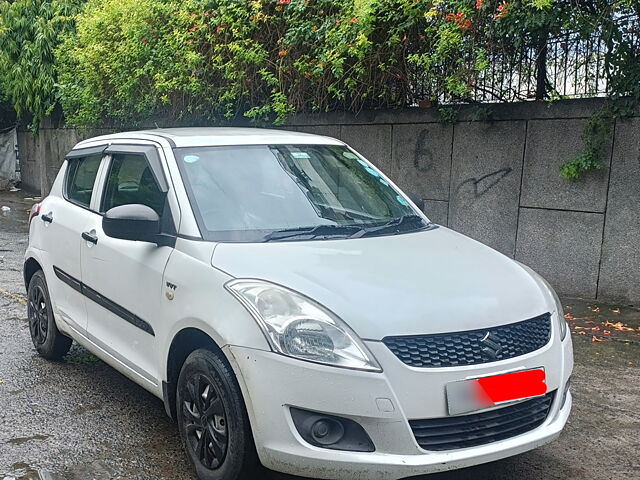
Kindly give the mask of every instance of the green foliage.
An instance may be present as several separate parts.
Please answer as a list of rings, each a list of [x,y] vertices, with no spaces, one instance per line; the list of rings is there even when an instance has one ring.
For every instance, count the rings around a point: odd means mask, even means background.
[[[47,1],[43,0],[17,0],[12,2],[0,1],[0,84],[4,95],[19,115],[29,114],[32,118],[32,126],[36,129],[40,119],[51,111],[56,104],[55,89],[56,80],[53,51],[62,33],[71,30],[73,23],[72,16],[78,9],[80,1],[72,0]]]
[[[291,112],[388,108],[426,101],[436,102],[441,95],[460,101],[468,100],[480,73],[490,67],[486,52],[504,39],[515,46],[528,31],[531,38],[550,25],[559,30],[564,20],[544,2],[483,0],[420,1],[410,0],[254,0],[239,3],[222,0],[143,0],[133,3],[127,0],[90,0],[78,19],[77,34],[68,34],[56,52],[60,78],[60,98],[68,123],[86,126],[106,121],[130,125],[153,116],[194,121],[221,122],[244,116],[259,122],[282,122]],[[432,93],[416,92],[414,86],[427,78],[438,84]]]
[[[593,169],[600,169],[604,166],[602,159],[605,154],[605,147],[610,139],[614,123],[617,118],[625,118],[633,114],[640,102],[640,51],[637,47],[637,39],[621,19],[625,17],[638,19],[640,15],[640,2],[629,0],[619,0],[614,2],[602,1],[594,1],[601,10],[597,22],[581,22],[585,25],[601,29],[607,42],[604,65],[605,73],[609,83],[609,99],[601,109],[592,116],[582,135],[584,146],[583,151],[560,167],[560,173],[564,178],[576,180],[584,173]]]
[[[455,107],[447,106],[442,106],[437,109],[439,120],[442,124],[447,125],[456,123],[458,116],[458,111]]]
[[[582,137],[585,147],[583,151],[571,160],[564,163],[560,168],[560,172],[561,176],[567,179],[574,180],[578,179],[582,174],[590,170],[603,168],[604,164],[601,159],[610,136],[613,124],[613,117],[608,117],[601,113],[592,117],[589,121],[587,126],[583,132]]]
[[[617,119],[627,118],[634,113],[637,100],[629,96],[626,100],[609,101],[597,112],[590,118],[581,136],[584,144],[583,150],[577,156],[561,165],[560,172],[561,176],[570,180],[577,180],[583,174],[591,170],[601,169],[605,166],[602,160],[607,152],[607,148],[610,144],[614,124]]]
[[[569,30],[585,37],[600,31],[608,41],[602,68],[610,86],[613,107],[608,107],[593,118],[584,134],[585,152],[561,167],[566,178],[578,178],[583,172],[600,167],[613,120],[623,115],[620,98],[640,99],[640,52],[620,19],[638,17],[639,2],[632,0],[418,0],[87,0],[0,0],[0,101],[4,96],[24,118],[31,118],[33,126],[60,104],[69,125],[86,127],[108,124],[130,127],[151,119],[171,124],[224,123],[244,118],[259,124],[279,123],[292,113],[340,110],[353,111],[427,104],[436,105],[442,122],[449,123],[457,121],[457,106],[437,104],[444,99],[453,104],[471,102],[484,72],[494,67],[493,58],[521,59],[523,50],[536,49],[541,55],[550,37]],[[521,65],[520,76],[538,79],[538,98],[552,100],[560,97],[533,66]],[[491,120],[491,108],[479,105],[472,113],[472,120]]]
[[[543,9],[550,8],[553,4],[553,0],[530,0],[529,3],[533,6],[538,9]]]
[[[210,0],[167,1],[145,0],[133,3],[127,0],[89,1],[78,23],[77,35],[67,37],[57,52],[63,94],[61,100],[68,122],[78,125],[90,125],[106,119],[128,124],[153,116],[202,118],[211,121],[231,119],[243,114],[258,119],[272,117],[279,122],[295,108],[315,99],[304,94],[316,89],[326,70],[343,72],[346,58],[338,51],[329,51],[328,45],[337,43],[336,18],[346,16],[344,9],[327,0],[314,2],[314,7],[305,8],[302,4],[280,5],[272,1],[233,2]]]

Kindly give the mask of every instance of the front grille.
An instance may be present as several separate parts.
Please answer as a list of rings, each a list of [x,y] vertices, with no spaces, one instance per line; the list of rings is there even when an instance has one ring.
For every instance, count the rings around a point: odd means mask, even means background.
[[[530,431],[540,426],[547,417],[556,391],[548,393],[544,396],[535,398],[513,405],[481,413],[450,417],[422,420],[411,420],[409,423],[418,444],[425,450],[439,451],[473,447],[507,439]]]
[[[383,343],[405,364],[416,367],[447,367],[472,365],[508,359],[526,354],[543,347],[549,342],[551,335],[551,315],[547,313],[531,319],[512,324],[470,331],[441,334],[387,337],[383,339]]]

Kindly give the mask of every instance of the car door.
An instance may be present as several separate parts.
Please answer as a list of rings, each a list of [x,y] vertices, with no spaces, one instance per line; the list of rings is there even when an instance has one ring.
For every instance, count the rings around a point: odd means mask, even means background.
[[[163,272],[173,248],[140,241],[123,240],[109,237],[103,232],[101,218],[95,218],[85,226],[85,238],[81,250],[82,278],[87,299],[87,337],[126,367],[125,374],[133,372],[148,387],[157,388],[160,375],[156,360],[157,356],[156,332],[162,317],[159,306],[161,302]],[[164,231],[175,229],[167,199],[168,186],[160,165],[158,152],[155,147],[139,146],[119,146],[115,145],[106,150],[110,155],[101,188],[100,210],[102,214],[114,207],[127,204],[142,204],[153,208],[161,218]]]
[[[63,323],[82,334],[86,331],[87,317],[84,298],[81,288],[81,234],[86,225],[101,218],[97,212],[90,210],[99,172],[103,157],[104,146],[90,151],[73,151],[67,156],[63,169],[62,192],[52,194],[43,201],[41,215],[35,220],[43,222],[41,245],[47,254],[52,271],[47,272],[49,289],[56,314]]]

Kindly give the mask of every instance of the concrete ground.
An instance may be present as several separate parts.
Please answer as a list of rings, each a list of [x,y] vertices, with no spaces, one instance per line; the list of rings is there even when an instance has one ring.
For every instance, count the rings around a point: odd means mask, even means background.
[[[165,416],[162,402],[76,345],[62,363],[48,362],[37,356],[31,343],[23,300],[25,293],[22,281],[22,256],[27,244],[26,226],[27,210],[34,201],[20,193],[0,194],[0,205],[12,208],[0,214],[0,480],[15,479],[160,479],[183,480],[196,478],[183,452],[175,425]],[[589,479],[640,478],[640,310],[621,305],[577,299],[564,299],[573,337],[576,361],[573,379],[574,408],[566,429],[558,440],[534,451],[494,463],[427,477],[433,480],[473,479],[478,480]],[[269,473],[267,478],[280,478]]]

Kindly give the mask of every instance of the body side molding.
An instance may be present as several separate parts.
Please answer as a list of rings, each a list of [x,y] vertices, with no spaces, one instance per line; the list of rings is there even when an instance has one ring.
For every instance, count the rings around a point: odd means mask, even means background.
[[[55,266],[52,266],[57,277],[63,282],[75,290],[81,293],[86,297],[118,316],[129,323],[139,328],[149,334],[155,337],[155,332],[150,324],[125,308],[116,303],[62,270]]]

